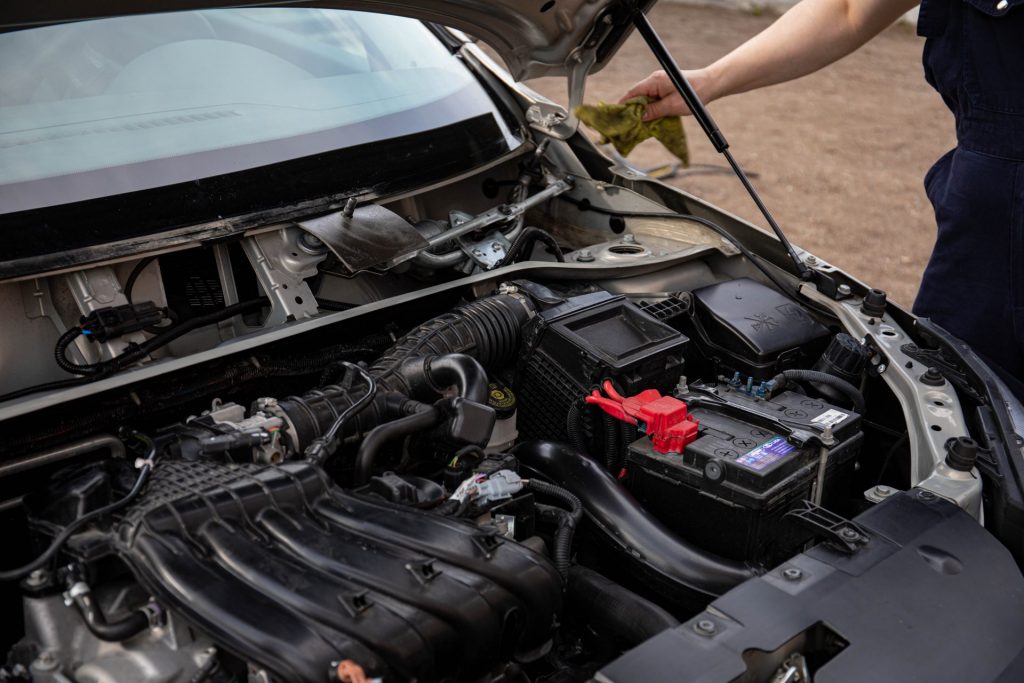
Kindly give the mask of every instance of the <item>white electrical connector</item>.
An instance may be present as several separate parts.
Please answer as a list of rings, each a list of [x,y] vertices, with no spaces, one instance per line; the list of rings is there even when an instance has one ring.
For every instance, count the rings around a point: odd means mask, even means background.
[[[450,497],[451,500],[461,503],[465,500],[469,500],[484,504],[509,498],[523,489],[524,483],[521,477],[516,473],[507,469],[493,472],[489,477],[481,474],[473,475],[461,483]]]

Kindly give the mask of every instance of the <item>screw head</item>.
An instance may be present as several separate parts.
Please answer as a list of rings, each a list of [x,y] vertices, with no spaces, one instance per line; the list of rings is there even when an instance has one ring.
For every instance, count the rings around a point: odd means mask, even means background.
[[[846,284],[842,284],[837,287],[837,292],[840,296],[847,297],[852,296],[852,290],[850,286]]]
[[[702,619],[695,623],[693,627],[698,634],[705,635],[711,635],[716,632],[717,628],[714,622],[708,619]]]
[[[852,541],[859,540],[861,537],[859,533],[853,529],[848,527],[846,527],[840,530],[840,536],[845,540]]]
[[[925,490],[920,490],[917,495],[920,500],[928,502],[934,501],[938,498],[933,492]]]
[[[620,240],[624,243],[631,244],[636,242],[636,237],[632,234],[624,234]]]
[[[808,254],[805,258],[804,261],[809,265],[814,265],[818,263],[817,258],[813,255]]]
[[[799,581],[803,576],[803,572],[799,569],[794,567],[790,567],[785,569],[782,573],[784,578],[789,581]]]
[[[893,488],[885,485],[878,485],[874,487],[873,492],[876,495],[880,497],[887,497],[893,494],[895,491]]]

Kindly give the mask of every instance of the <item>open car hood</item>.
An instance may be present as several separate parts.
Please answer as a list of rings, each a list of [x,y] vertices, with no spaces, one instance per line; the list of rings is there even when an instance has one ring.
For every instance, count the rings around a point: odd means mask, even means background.
[[[0,28],[9,30],[26,27],[124,15],[228,7],[261,6],[299,6],[333,8],[401,15],[462,30],[486,42],[499,53],[516,79],[568,75],[576,64],[585,59],[592,62],[591,71],[604,65],[631,30],[630,13],[636,6],[646,10],[655,0],[555,0],[527,2],[520,0],[422,0],[403,2],[395,0],[261,0],[234,2],[211,0],[98,0],[94,2],[67,2],[63,0],[16,0],[0,4]]]

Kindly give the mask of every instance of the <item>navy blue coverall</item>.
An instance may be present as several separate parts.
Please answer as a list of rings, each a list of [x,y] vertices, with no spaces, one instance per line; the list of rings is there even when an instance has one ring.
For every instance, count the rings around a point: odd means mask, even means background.
[[[937,240],[912,311],[918,316],[927,317],[970,344],[996,370],[1013,379],[1024,379],[1024,0],[923,0],[917,32],[927,38],[924,55],[926,79],[941,95],[955,116],[958,146],[940,159],[925,177],[925,190],[933,205],[938,225]]]

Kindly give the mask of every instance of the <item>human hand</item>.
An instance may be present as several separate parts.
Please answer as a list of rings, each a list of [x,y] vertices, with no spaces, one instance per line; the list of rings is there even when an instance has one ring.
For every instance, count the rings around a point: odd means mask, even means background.
[[[688,115],[692,113],[663,70],[658,70],[636,84],[620,99],[619,104],[634,97],[645,96],[652,99],[644,114],[644,122],[664,117]],[[711,78],[705,69],[698,69],[683,72],[703,102],[707,103],[713,100]]]

